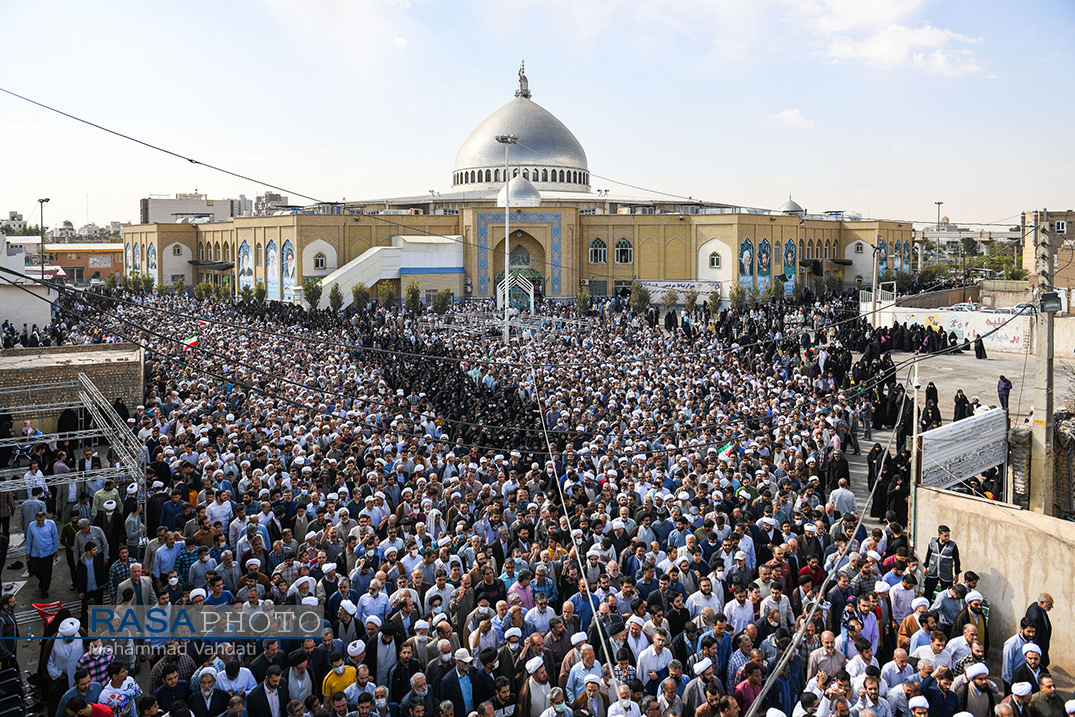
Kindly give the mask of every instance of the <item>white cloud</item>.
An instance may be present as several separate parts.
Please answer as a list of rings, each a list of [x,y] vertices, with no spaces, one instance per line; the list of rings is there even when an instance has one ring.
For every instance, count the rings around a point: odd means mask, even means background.
[[[803,117],[798,107],[793,109],[786,109],[770,117],[768,123],[772,126],[776,126],[805,129],[813,128],[814,124],[813,120]]]
[[[393,38],[391,42],[394,46],[402,49],[407,47],[408,43],[406,39],[398,36]]]
[[[972,38],[947,29],[936,28],[929,25],[915,28],[892,24],[859,40],[842,34],[828,39],[822,54],[832,62],[859,61],[881,68],[915,67],[929,71],[952,76],[958,76],[977,72],[983,69],[970,49],[958,46],[981,44],[981,38]]]

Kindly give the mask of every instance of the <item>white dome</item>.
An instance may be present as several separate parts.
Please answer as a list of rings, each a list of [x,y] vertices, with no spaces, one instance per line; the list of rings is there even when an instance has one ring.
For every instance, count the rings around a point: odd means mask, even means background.
[[[497,198],[497,206],[503,208],[506,204],[506,191],[510,186],[510,207],[536,207],[541,205],[541,194],[531,182],[521,176],[516,176],[499,191]]]
[[[805,210],[789,196],[788,199],[777,211],[787,214],[800,214],[805,213]]]
[[[520,89],[515,98],[492,113],[473,130],[458,151],[453,176],[453,186],[476,190],[496,188],[503,183],[505,146],[496,140],[497,135],[516,135],[518,143],[510,145],[509,160],[513,177],[517,173],[533,182],[538,189],[557,191],[589,191],[588,161],[582,146],[569,129],[552,114],[531,100],[525,76],[520,72]]]

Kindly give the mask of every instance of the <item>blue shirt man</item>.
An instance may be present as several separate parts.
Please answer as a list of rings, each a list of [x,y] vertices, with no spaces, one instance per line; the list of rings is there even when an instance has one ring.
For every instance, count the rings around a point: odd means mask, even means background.
[[[47,519],[43,512],[38,512],[35,522],[30,524],[26,532],[26,548],[28,557],[37,558],[48,558],[56,554],[59,546],[57,529],[54,521]]]
[[[167,576],[175,567],[176,561],[181,551],[185,549],[186,544],[184,540],[176,540],[174,533],[166,533],[165,544],[157,549],[153,575],[159,579],[163,576]]]

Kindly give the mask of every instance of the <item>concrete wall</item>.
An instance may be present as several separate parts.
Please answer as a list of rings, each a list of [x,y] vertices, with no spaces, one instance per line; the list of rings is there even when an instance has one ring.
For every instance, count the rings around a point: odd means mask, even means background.
[[[1069,628],[1075,621],[1075,603],[1071,599],[1073,583],[1072,568],[1075,563],[1075,524],[978,498],[920,487],[917,493],[917,522],[915,548],[919,556],[924,557],[929,538],[935,536],[938,524],[948,525],[959,548],[963,571],[972,570],[982,578],[978,588],[986,597],[990,607],[989,630],[991,645],[999,668],[999,652],[1005,640],[1016,632],[1020,618],[1041,592],[1050,592],[1056,601],[1050,617],[1054,627],[1050,649],[1051,671],[1064,673],[1069,677],[1075,673],[1075,632]]]
[[[972,287],[956,288],[937,293],[930,292],[922,295],[912,295],[901,297],[899,301],[901,306],[917,308],[941,308],[968,301],[980,302],[981,290],[977,285]]]
[[[1023,353],[1026,349],[1027,342],[1031,340],[1031,317],[979,312],[962,312],[892,307],[878,313],[879,319],[883,325],[890,325],[896,321],[901,323],[918,324],[944,329],[946,333],[955,332],[958,338],[968,337],[972,340],[977,336],[982,336],[987,352],[992,351]],[[1002,325],[1000,329],[993,334],[988,333]]]
[[[0,281],[0,322],[6,319],[14,323],[17,330],[21,331],[22,323],[27,324],[28,329],[36,325],[40,330],[51,321],[52,309],[50,302],[57,298],[56,292],[47,287],[27,282],[23,283],[23,289]]]
[[[132,344],[113,344],[76,345],[7,350],[0,354],[0,390],[39,383],[78,382],[77,373],[85,372],[110,402],[120,396],[132,412],[144,400],[143,383],[144,350]],[[23,407],[79,401],[78,388],[56,388],[48,390],[10,390],[5,392],[2,408]],[[24,420],[31,419],[34,427],[46,432],[55,432],[59,411],[39,411],[14,415],[17,426]]]

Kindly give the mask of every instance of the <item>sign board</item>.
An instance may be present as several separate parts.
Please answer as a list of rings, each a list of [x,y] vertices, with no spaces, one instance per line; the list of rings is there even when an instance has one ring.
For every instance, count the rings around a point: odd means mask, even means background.
[[[920,434],[921,446],[921,485],[942,489],[950,487],[993,467],[1006,464],[1008,451],[1007,436],[1007,414],[1002,408],[994,408],[976,414],[968,418]]]
[[[722,284],[718,281],[702,281],[684,280],[680,281],[668,280],[638,280],[639,284],[650,291],[652,301],[659,301],[661,294],[671,290],[679,292],[681,303],[684,294],[692,289],[698,292],[700,301],[706,300],[711,292],[721,293]]]

